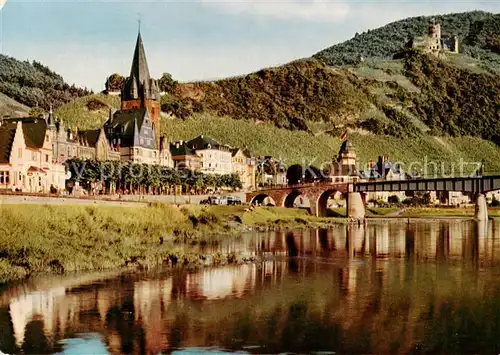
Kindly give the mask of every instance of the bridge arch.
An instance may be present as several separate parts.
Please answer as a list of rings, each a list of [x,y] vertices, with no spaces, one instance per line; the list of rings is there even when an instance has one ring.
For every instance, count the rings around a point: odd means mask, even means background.
[[[341,191],[334,189],[329,189],[324,191],[318,196],[318,197],[315,203],[316,207],[316,216],[321,217],[327,217],[328,215],[328,201],[331,196],[335,196],[337,194],[341,194],[341,196],[345,196],[345,194]]]
[[[293,190],[288,195],[287,194],[283,200],[283,207],[289,208],[293,208],[296,207],[297,202],[296,204],[298,198],[300,198],[300,202],[299,200],[298,203],[301,207],[305,207],[309,208],[310,206],[310,201],[308,196],[303,192],[299,190]]]
[[[263,193],[262,193],[253,197],[250,203],[252,205],[267,205],[272,204],[270,205],[276,206],[276,202],[275,201],[272,197],[267,194]]]

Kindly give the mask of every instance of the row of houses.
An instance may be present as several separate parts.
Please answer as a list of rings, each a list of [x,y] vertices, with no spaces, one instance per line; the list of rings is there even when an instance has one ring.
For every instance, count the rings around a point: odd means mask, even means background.
[[[247,150],[228,146],[208,137],[200,136],[186,142],[167,142],[165,137],[160,137],[160,112],[158,83],[150,75],[140,32],[137,38],[130,74],[121,93],[121,103],[120,110],[110,110],[108,119],[101,128],[90,130],[79,130],[65,125],[63,119],[57,119],[51,109],[47,116],[38,118],[30,117],[0,119],[0,189],[9,189],[27,192],[46,192],[64,189],[67,177],[64,163],[70,159],[76,158],[98,160],[115,160],[143,164],[159,165],[209,174],[225,174],[238,173],[245,189],[255,188],[255,160]]]
[[[156,149],[154,141],[154,132],[145,135],[151,137],[149,142],[141,141],[134,132],[128,132],[127,129],[143,129],[135,117],[121,121],[122,125],[113,125],[115,117],[124,118],[116,115],[108,121],[116,131],[122,130],[123,134],[117,139],[114,132],[106,129],[108,122],[102,128],[94,130],[79,130],[66,129],[62,121],[55,121],[51,112],[47,118],[34,118],[30,117],[4,119],[0,121],[0,189],[5,189],[36,193],[41,192],[48,192],[52,189],[60,190],[65,188],[67,176],[65,162],[70,159],[77,158],[95,160],[118,160],[126,162],[161,165],[181,170],[187,170],[207,174],[228,174],[235,173],[239,175],[244,189],[251,189],[255,187],[255,158],[246,150],[225,145],[202,135],[187,142],[166,143],[164,138],[160,138],[160,149]]]

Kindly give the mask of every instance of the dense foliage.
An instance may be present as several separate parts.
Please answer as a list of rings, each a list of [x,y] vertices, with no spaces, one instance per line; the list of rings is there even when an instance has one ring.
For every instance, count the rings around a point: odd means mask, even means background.
[[[124,77],[117,73],[114,73],[108,77],[105,83],[105,91],[108,92],[118,92],[122,90],[124,86],[125,82],[125,77]]]
[[[500,116],[500,97],[499,93],[500,83],[500,75],[486,74],[477,74],[467,70],[452,66],[436,58],[417,55],[413,55],[406,62],[407,75],[416,86],[420,88],[420,94],[410,96],[414,106],[413,112],[431,129],[433,134],[448,134],[454,136],[472,135],[491,140],[500,145],[500,128],[499,124]]]
[[[47,111],[50,106],[57,107],[76,98],[91,94],[88,90],[76,87],[65,83],[62,77],[51,70],[47,67],[35,61],[31,62],[25,61],[22,62],[10,57],[0,54],[0,91],[18,102],[30,107],[39,107]]]
[[[405,45],[411,38],[426,34],[428,26],[433,20],[441,24],[443,35],[458,35],[460,51],[465,54],[483,59],[500,68],[499,38],[500,14],[494,14],[478,11],[442,15],[413,17],[391,23],[385,26],[356,35],[348,41],[332,46],[317,53],[314,57],[330,65],[341,65],[357,63],[361,56],[365,59],[387,59],[403,49]]]
[[[238,174],[215,175],[190,172],[176,170],[165,166],[129,163],[118,161],[105,161],[85,160],[76,158],[65,162],[71,174],[71,183],[77,182],[88,191],[93,192],[100,189],[104,192],[139,193],[169,194],[175,191],[176,186],[182,186],[182,192],[189,192],[204,193],[208,191],[223,188],[234,190],[243,188]]]
[[[309,122],[327,122],[335,124],[358,118],[367,103],[367,96],[357,87],[358,83],[355,77],[345,70],[341,71],[332,70],[316,60],[304,60],[290,63],[281,67],[265,69],[242,77],[226,79],[213,82],[203,82],[188,84],[179,84],[174,95],[170,95],[162,105],[162,110],[171,113],[180,118],[184,118],[194,113],[207,111],[214,112],[219,115],[256,121],[269,121],[280,127],[292,129],[308,130]]]

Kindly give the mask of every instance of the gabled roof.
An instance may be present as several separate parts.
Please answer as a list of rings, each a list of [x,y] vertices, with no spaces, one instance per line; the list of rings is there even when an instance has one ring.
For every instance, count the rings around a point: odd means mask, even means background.
[[[23,122],[22,127],[26,146],[29,148],[33,148],[35,149],[42,148],[44,144],[47,127],[46,121],[42,119],[38,119],[31,122]]]
[[[4,124],[11,124],[16,126],[18,121],[22,122],[22,125],[25,142],[27,147],[35,149],[42,148],[44,143],[47,129],[47,123],[44,118],[26,117],[22,117],[18,118],[10,118],[4,120]]]
[[[79,131],[78,134],[78,140],[80,144],[84,146],[95,147],[98,141],[101,131],[101,129],[96,129],[94,130],[89,130]]]
[[[213,149],[218,149],[222,147],[226,147],[229,148],[229,146],[221,144],[221,143],[209,137],[208,137],[201,135],[185,143],[189,146],[189,147],[196,150],[208,149],[215,148]]]
[[[196,154],[195,150],[186,145],[185,143],[181,144],[175,143],[171,143],[170,146],[170,150],[172,157],[181,156],[187,156],[189,155],[196,156]]]
[[[248,158],[252,158],[253,156],[251,152],[248,149],[244,148],[232,148],[231,151],[233,157],[240,151],[242,152],[244,156]]]
[[[16,124],[4,123],[0,128],[0,163],[5,164],[9,163],[12,146],[16,130]]]

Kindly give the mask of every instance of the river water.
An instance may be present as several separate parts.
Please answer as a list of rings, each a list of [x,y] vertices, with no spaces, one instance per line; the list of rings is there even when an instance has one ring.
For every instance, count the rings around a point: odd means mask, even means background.
[[[124,353],[147,354],[170,353],[178,354],[215,353],[413,353],[500,353],[500,221],[479,224],[466,220],[416,221],[370,221],[367,227],[338,226],[327,230],[308,230],[285,232],[250,233],[218,245],[200,247],[209,251],[230,251],[263,257],[262,263],[189,270],[178,269],[144,273],[104,273],[41,277],[7,286],[0,290],[0,350],[5,353],[119,354]]]

